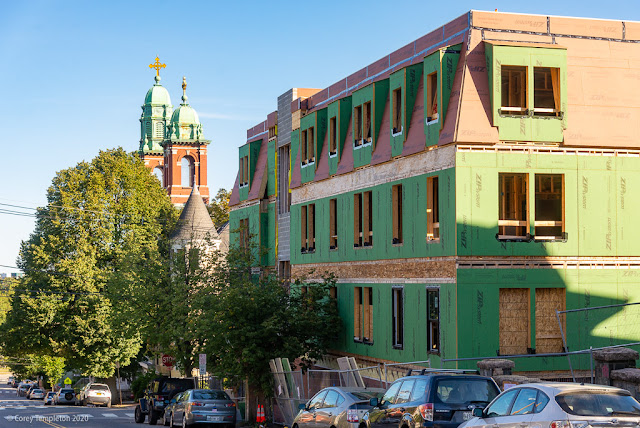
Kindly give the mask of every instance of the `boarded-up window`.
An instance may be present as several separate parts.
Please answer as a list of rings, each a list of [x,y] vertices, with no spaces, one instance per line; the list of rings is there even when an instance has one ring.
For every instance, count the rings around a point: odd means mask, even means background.
[[[393,116],[392,129],[392,133],[395,134],[402,132],[402,108],[401,110],[402,102],[402,89],[398,88],[393,91],[392,96],[392,112]]]
[[[560,87],[559,83],[560,69],[547,67],[534,67],[534,115],[539,116],[558,116],[561,110],[560,99]]]
[[[515,115],[523,115],[527,114],[527,67],[523,66],[509,66],[503,65],[501,68],[501,107],[500,111],[502,114]]]
[[[240,219],[239,226],[240,241],[239,243],[241,247],[245,249],[249,247],[249,220],[250,219],[246,218],[244,219]]]
[[[354,107],[354,112],[353,133],[355,141],[355,146],[360,146],[362,143],[362,105]]]
[[[403,215],[402,208],[403,197],[402,190],[402,184],[392,186],[392,244],[403,244],[403,228],[402,219]]]
[[[427,236],[426,238],[427,242],[435,242],[439,241],[440,234],[439,233],[439,191],[438,178],[437,176],[427,177]]]
[[[363,244],[365,247],[372,246],[373,242],[373,223],[372,219],[373,215],[372,198],[372,192],[368,191],[363,193],[363,215],[362,219],[363,229]]]
[[[357,192],[354,196],[354,247],[362,247],[362,237],[363,233],[362,222],[362,194]]]
[[[305,131],[301,131],[300,145],[301,155],[301,161],[302,165],[306,165],[308,158],[307,151],[308,147],[307,138],[308,138],[306,129]]]
[[[363,105],[364,109],[363,137],[367,142],[372,142],[372,113],[371,102],[368,102]]]
[[[363,318],[362,309],[362,287],[354,287],[354,340],[360,341],[362,338],[362,322]]]
[[[563,238],[564,234],[564,174],[535,174],[535,240],[550,240]]]
[[[556,310],[561,311],[565,310],[566,295],[564,288],[537,288],[535,291],[535,321],[536,343],[536,353],[554,353],[563,351],[563,345],[562,338],[556,315]],[[564,317],[560,318],[564,323]],[[562,329],[566,331],[564,324]]]
[[[438,111],[438,96],[437,73],[435,72],[427,75],[427,121],[433,121],[438,120],[439,116]]]
[[[301,252],[304,253],[307,251],[307,230],[308,232],[307,224],[307,205],[301,207],[300,221],[301,227]]]
[[[393,348],[403,348],[403,289],[399,287],[394,287],[392,290],[392,337]]]
[[[523,174],[501,173],[499,176],[499,218],[498,222],[499,230],[499,239],[526,239],[528,235],[528,174]]]
[[[368,343],[373,343],[373,291],[372,287],[363,287],[364,299],[364,327],[363,325],[364,335],[363,340]]]
[[[307,152],[308,162],[314,162],[315,160],[315,140],[314,127],[310,127],[307,131],[308,135],[307,134],[307,139],[308,147]]]
[[[332,156],[337,154],[337,117],[331,117],[329,124],[329,155]]]
[[[432,353],[439,353],[439,338],[440,334],[439,323],[439,289],[427,289],[427,341],[428,347],[427,352]]]
[[[284,214],[290,212],[291,196],[289,189],[290,159],[290,146],[288,145],[279,148],[278,165],[278,193],[279,213]]]
[[[330,241],[329,239],[330,245],[330,249],[333,250],[337,249],[338,243],[337,220],[337,200],[336,198],[330,199],[329,204],[330,223],[329,227]]]
[[[530,303],[529,299],[530,293],[530,289],[520,288],[499,288],[499,337],[500,355],[519,355],[526,354],[530,344]]]
[[[372,287],[354,287],[354,340],[369,343],[373,343],[373,291]]]

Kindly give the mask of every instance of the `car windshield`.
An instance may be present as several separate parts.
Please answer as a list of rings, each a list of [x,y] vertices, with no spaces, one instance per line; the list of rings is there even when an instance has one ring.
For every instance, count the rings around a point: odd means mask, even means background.
[[[186,379],[183,380],[179,379],[173,379],[164,382],[161,392],[168,393],[177,390],[183,391],[193,387],[193,381]]]
[[[106,385],[91,385],[89,389],[94,390],[109,390],[108,386]]]
[[[49,397],[55,395],[55,393],[53,392],[48,392],[47,395]]]
[[[210,390],[206,391],[193,391],[193,399],[204,400],[230,400],[229,396],[225,392],[221,391]]]
[[[436,398],[446,404],[489,403],[497,396],[499,392],[494,384],[490,380],[479,378],[480,379],[458,378],[450,377],[452,378],[441,379],[437,380],[436,389]]]
[[[581,391],[557,395],[555,400],[565,412],[572,415],[583,416],[612,416],[619,415],[640,416],[640,404],[632,396],[622,393],[610,393]]]
[[[62,394],[70,393],[74,393],[74,390],[72,389],[63,389],[59,392]]]
[[[353,396],[356,401],[367,401],[371,399],[372,398],[377,397],[381,394],[373,391],[369,392],[362,391],[360,392],[350,392],[350,395]]]
[[[38,393],[42,393],[43,391],[39,389],[34,389],[33,392]]]

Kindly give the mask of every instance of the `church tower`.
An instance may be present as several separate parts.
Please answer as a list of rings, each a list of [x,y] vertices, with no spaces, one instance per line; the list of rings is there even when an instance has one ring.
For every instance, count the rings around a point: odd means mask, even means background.
[[[166,189],[166,184],[164,181],[164,151],[162,144],[166,137],[166,132],[169,120],[173,112],[173,108],[168,91],[160,84],[159,70],[165,67],[165,64],[160,64],[158,56],[155,63],[149,66],[156,69],[155,84],[147,93],[142,108],[142,115],[140,119],[141,125],[141,135],[139,153],[146,166],[150,168]]]
[[[195,184],[199,189],[199,195],[206,204],[209,200],[209,189],[207,185],[207,145],[211,142],[203,137],[202,127],[197,113],[187,102],[185,77],[182,84],[183,93],[181,105],[174,112],[168,91],[160,83],[159,70],[166,67],[157,56],[155,63],[148,66],[156,70],[155,83],[147,93],[142,109],[141,124],[141,134],[139,154],[144,163],[160,181],[170,197],[174,205],[183,206],[187,201]]]

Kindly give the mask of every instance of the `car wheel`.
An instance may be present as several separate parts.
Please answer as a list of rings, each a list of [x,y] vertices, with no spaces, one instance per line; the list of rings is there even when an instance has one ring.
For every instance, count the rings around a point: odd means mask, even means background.
[[[143,415],[140,407],[139,405],[135,407],[134,415],[134,419],[136,423],[143,423],[145,419],[145,415],[144,414]]]
[[[158,418],[158,414],[152,409],[150,409],[149,412],[149,424],[152,425],[156,425],[159,417]]]
[[[186,421],[186,417],[187,416],[183,415],[182,422],[182,428],[187,428],[191,426],[189,424],[188,425]]]
[[[163,416],[163,425],[165,426],[169,426],[170,423],[168,419],[167,418],[168,415],[166,411],[165,412]]]

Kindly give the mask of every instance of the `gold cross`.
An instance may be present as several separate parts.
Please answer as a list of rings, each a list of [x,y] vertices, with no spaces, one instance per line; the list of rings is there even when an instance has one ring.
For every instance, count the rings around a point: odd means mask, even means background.
[[[156,70],[156,75],[159,76],[159,70],[166,67],[166,64],[161,64],[159,61],[159,57],[156,57],[155,62],[154,64],[149,64],[149,67]]]

